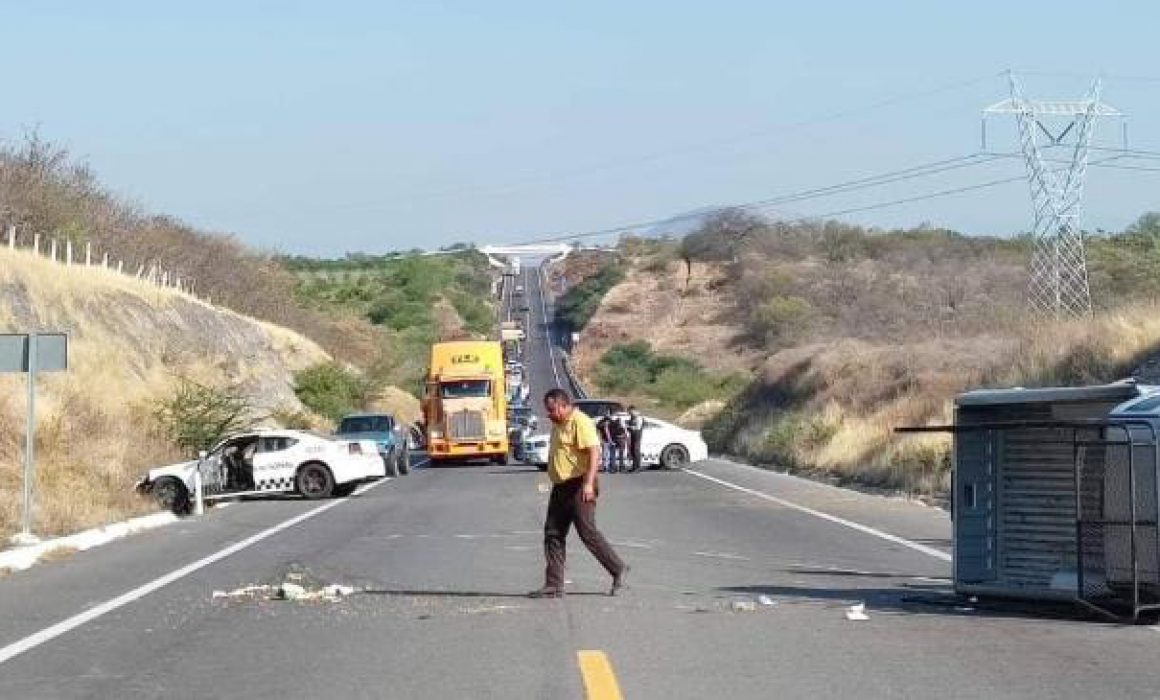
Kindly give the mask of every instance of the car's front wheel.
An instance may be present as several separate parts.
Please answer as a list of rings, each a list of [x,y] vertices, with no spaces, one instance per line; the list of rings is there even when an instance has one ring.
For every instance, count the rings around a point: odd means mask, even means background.
[[[392,452],[382,457],[384,462],[385,476],[395,478],[399,476],[399,460],[392,449]]]
[[[188,513],[190,509],[190,498],[188,490],[182,481],[175,477],[162,477],[155,482],[150,490],[155,501],[162,507],[176,514],[182,515]]]
[[[329,469],[321,463],[313,462],[302,466],[298,473],[296,483],[298,492],[306,498],[312,500],[326,498],[333,494],[335,484],[333,477]]]
[[[690,459],[688,451],[684,446],[677,444],[673,444],[665,447],[660,456],[660,463],[663,468],[673,470],[685,468],[690,463]]]

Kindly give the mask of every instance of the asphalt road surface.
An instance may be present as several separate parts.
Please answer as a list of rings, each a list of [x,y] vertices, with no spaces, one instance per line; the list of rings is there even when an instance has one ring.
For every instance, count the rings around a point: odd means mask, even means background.
[[[683,471],[604,476],[599,521],[633,569],[628,592],[607,597],[608,577],[573,537],[570,543],[569,596],[559,600],[529,600],[522,594],[542,583],[541,527],[547,496],[543,473],[518,466],[422,469],[341,500],[308,503],[290,498],[247,501],[0,579],[0,698],[610,698],[798,698],[1156,697],[1160,690],[1156,658],[1160,637],[1153,627],[1115,625],[1005,607],[957,605],[949,599],[949,521],[943,512],[894,499],[855,493],[715,459]],[[213,595],[291,580],[313,590],[329,584],[351,585],[357,591],[336,600],[271,601],[267,595]],[[538,393],[556,382],[539,327],[531,333],[532,378]],[[868,620],[847,620],[847,607],[864,601]],[[525,288],[540,312],[534,269]]]

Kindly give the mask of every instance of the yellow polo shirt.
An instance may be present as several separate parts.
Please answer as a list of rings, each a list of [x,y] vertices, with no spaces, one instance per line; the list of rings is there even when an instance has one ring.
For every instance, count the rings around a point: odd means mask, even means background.
[[[594,421],[579,409],[574,407],[569,418],[560,424],[554,424],[552,433],[548,464],[548,471],[551,481],[556,484],[582,476],[587,472],[589,464],[588,450],[601,445]]]

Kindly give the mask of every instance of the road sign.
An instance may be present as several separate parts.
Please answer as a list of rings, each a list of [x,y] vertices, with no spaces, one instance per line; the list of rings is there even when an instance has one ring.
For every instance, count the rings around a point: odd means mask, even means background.
[[[29,334],[0,334],[0,373],[26,373],[30,371],[30,360],[35,359],[35,371],[40,372],[67,370],[67,359],[68,335],[61,333],[34,334],[35,344]],[[30,349],[35,345],[35,358],[31,356]]]
[[[66,371],[68,366],[68,339],[65,333],[34,333],[30,334],[0,334],[0,373],[24,373],[28,375],[28,400],[24,471],[22,531],[12,540],[19,544],[30,544],[38,541],[31,531],[33,502],[34,455],[36,416],[35,400],[36,394],[36,376],[39,372]]]

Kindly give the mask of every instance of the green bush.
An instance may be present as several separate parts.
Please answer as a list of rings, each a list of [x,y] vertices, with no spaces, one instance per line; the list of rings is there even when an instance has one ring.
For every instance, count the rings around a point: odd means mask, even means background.
[[[570,332],[577,332],[583,329],[595,313],[606,293],[625,278],[625,267],[618,261],[607,263],[594,274],[573,286],[556,300],[555,320]]]
[[[253,407],[243,393],[235,387],[223,387],[206,385],[181,377],[173,396],[158,403],[156,413],[160,425],[170,440],[188,454],[192,455],[209,448],[227,435],[249,428],[254,421]]]
[[[367,400],[369,389],[368,383],[361,375],[334,362],[327,362],[314,365],[295,374],[294,392],[303,404],[316,413],[336,423],[344,415],[363,408]]]
[[[794,296],[776,296],[760,304],[751,312],[749,320],[749,330],[756,337],[765,340],[773,340],[789,338],[801,331],[808,322],[813,313],[813,307],[807,300]]]
[[[744,379],[736,375],[709,372],[691,359],[655,353],[647,341],[637,341],[632,343],[615,345],[609,349],[601,359],[597,369],[596,382],[603,390],[625,395],[642,394],[649,396],[668,406],[683,409],[708,400],[727,398],[744,387]]]

